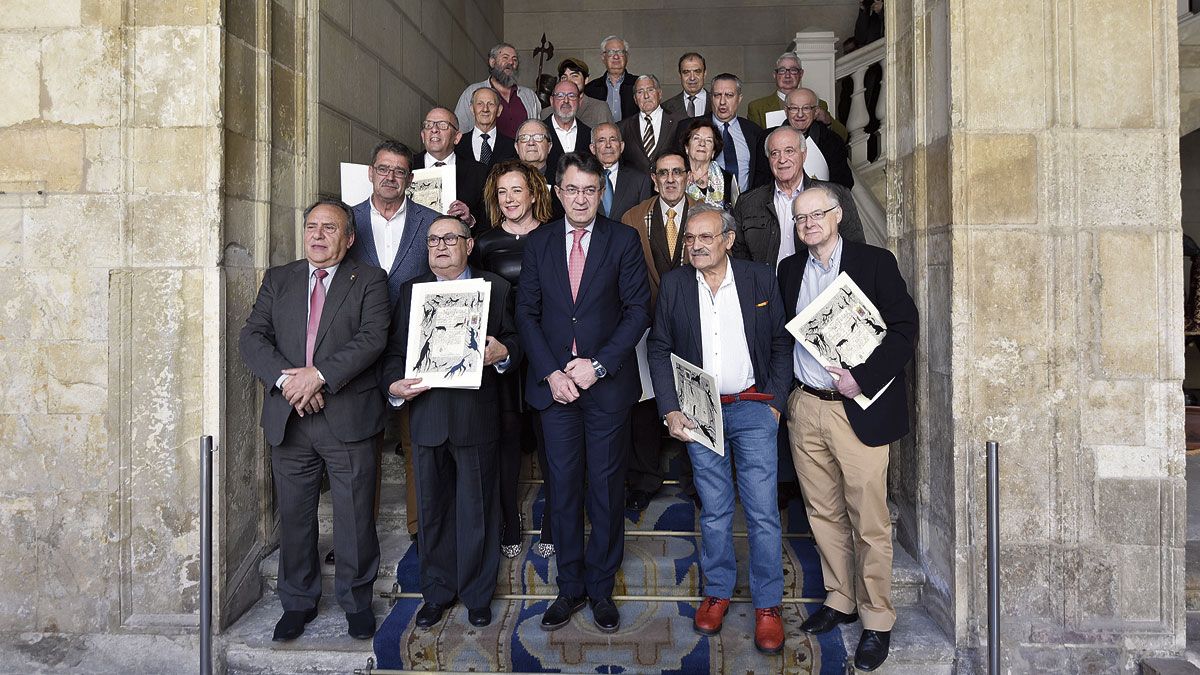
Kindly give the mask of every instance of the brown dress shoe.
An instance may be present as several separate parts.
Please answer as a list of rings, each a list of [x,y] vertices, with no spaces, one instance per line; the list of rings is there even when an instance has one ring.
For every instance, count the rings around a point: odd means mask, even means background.
[[[712,636],[718,634],[722,627],[723,619],[727,611],[730,600],[710,596],[703,600],[696,612],[693,625],[695,631],[700,634]]]
[[[775,607],[756,609],[755,646],[758,651],[765,654],[777,654],[782,651],[784,642],[784,634],[781,617],[781,607]]]

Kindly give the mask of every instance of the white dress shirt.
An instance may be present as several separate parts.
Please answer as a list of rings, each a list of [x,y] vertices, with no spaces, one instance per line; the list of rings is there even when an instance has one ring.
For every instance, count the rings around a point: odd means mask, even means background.
[[[406,197],[400,207],[390,219],[385,217],[375,206],[373,198],[370,202],[370,209],[371,225],[377,254],[381,268],[386,272],[390,272],[396,257],[405,226],[408,201]]]
[[[552,117],[551,126],[554,132],[557,136],[563,148],[564,152],[574,152],[576,147],[578,132],[578,121],[573,117],[569,128],[564,130],[560,127],[557,119]]]
[[[661,126],[662,128],[663,112],[661,105],[650,113],[651,121],[651,125],[653,129],[655,142],[655,151],[659,148],[663,141],[660,136]],[[639,123],[639,137],[637,142],[640,144],[645,132],[647,123],[645,113],[639,111],[638,115]]]
[[[591,237],[595,223],[594,218],[591,223],[583,229],[587,232],[582,236],[580,244],[586,258],[589,250]],[[571,250],[574,244],[574,236],[572,232],[575,228],[568,222],[564,220],[565,224],[566,240],[565,248],[568,262],[569,263]]]
[[[755,384],[753,367],[745,334],[742,313],[731,263],[727,258],[725,276],[714,295],[700,270],[695,271],[698,287],[701,342],[703,354],[703,369],[715,376],[719,394],[724,395],[740,393]]]
[[[774,185],[774,205],[780,229],[780,243],[776,262],[777,266],[785,258],[796,253],[794,237],[794,222],[792,212],[792,204],[802,191],[803,182],[790,193],[782,191],[776,181]]]
[[[708,98],[707,90],[701,89],[695,96],[694,108],[695,112],[695,116],[703,116],[709,113]],[[685,90],[682,94],[683,111],[686,115],[690,95]]]
[[[482,143],[483,145],[482,133],[488,133],[488,145],[494,154],[496,146],[496,141],[499,131],[497,127],[494,127],[488,131],[484,132],[475,127],[472,137],[472,149],[473,157],[480,162]]]
[[[456,164],[456,156],[452,149],[446,158],[440,160],[435,158],[433,155],[428,152],[424,152],[424,168],[433,168],[437,162],[441,162],[446,165],[453,166]]]

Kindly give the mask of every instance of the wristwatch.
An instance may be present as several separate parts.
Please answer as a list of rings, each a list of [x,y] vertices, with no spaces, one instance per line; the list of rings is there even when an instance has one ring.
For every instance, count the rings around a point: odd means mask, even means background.
[[[606,376],[607,372],[606,368],[595,359],[591,359],[591,364],[594,370],[595,374],[598,379]]]

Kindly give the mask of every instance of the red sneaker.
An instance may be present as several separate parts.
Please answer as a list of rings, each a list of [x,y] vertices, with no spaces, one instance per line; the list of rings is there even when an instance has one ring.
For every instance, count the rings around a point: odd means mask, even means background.
[[[775,607],[756,609],[755,646],[759,652],[766,654],[777,654],[782,651],[784,642],[784,634],[781,617],[781,607]]]
[[[727,611],[730,600],[710,596],[703,600],[696,612],[693,627],[697,633],[710,636],[718,634],[722,627],[723,619]]]

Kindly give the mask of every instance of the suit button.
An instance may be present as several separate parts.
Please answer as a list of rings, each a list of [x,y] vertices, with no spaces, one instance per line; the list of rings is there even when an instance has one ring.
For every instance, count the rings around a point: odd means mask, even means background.
[[[577,319],[576,317],[572,317],[571,320],[573,324],[577,323]]]

